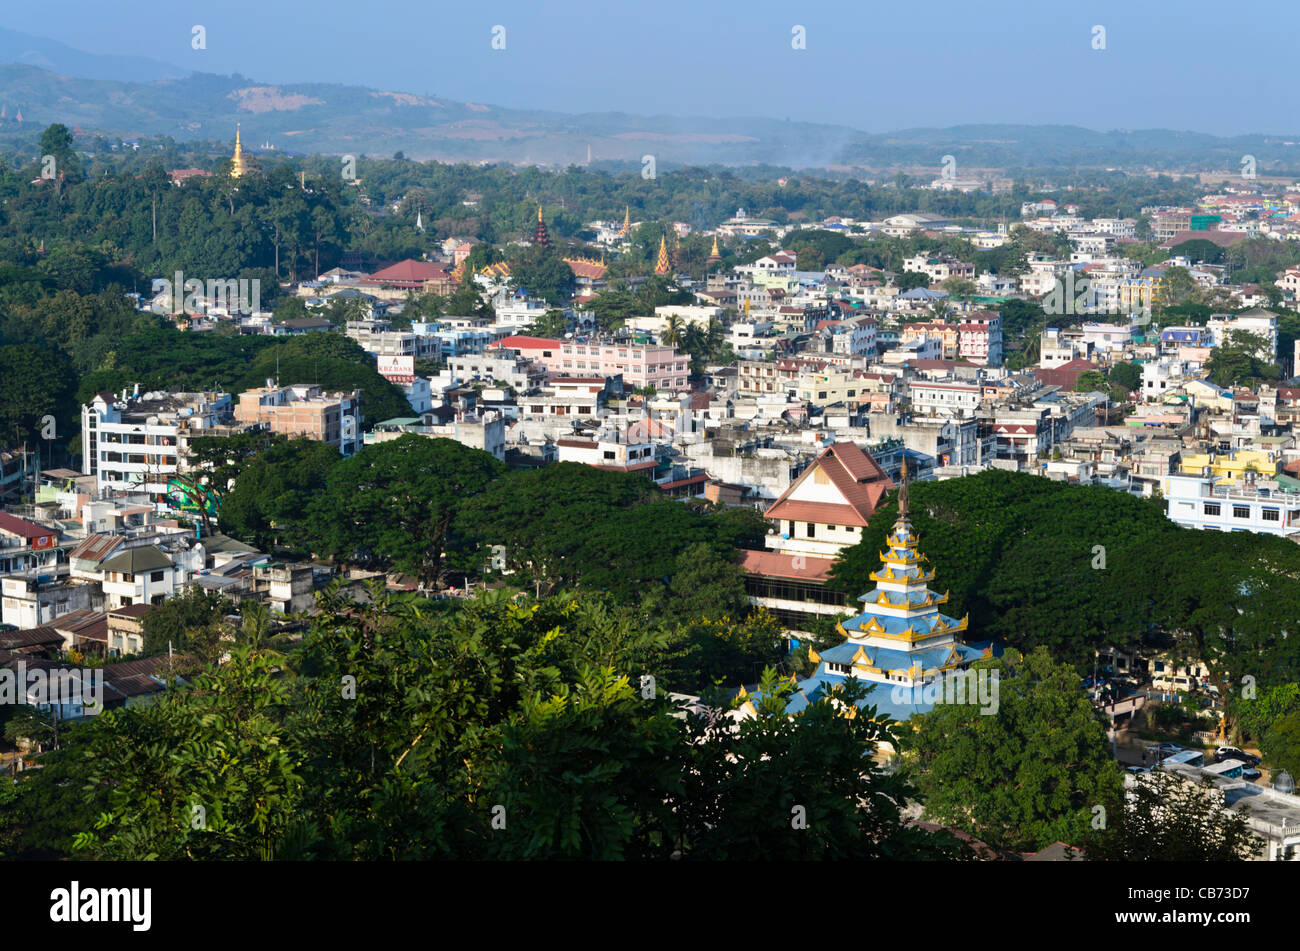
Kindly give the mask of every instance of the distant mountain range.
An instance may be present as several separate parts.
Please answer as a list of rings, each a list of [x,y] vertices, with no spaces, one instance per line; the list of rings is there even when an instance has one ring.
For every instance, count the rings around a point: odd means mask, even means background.
[[[84,53],[57,42],[0,28],[0,103],[10,121],[0,123],[0,141],[57,122],[112,136],[168,135],[181,140],[232,140],[237,121],[250,149],[268,141],[281,151],[385,155],[401,150],[410,158],[562,165],[606,161],[641,163],[644,155],[653,155],[657,165],[702,164],[835,167],[888,173],[900,168],[938,175],[944,155],[955,156],[959,176],[975,170],[1041,167],[1239,172],[1244,156],[1253,156],[1260,175],[1300,170],[1300,138],[1257,135],[1223,138],[1201,133],[1154,130],[1100,132],[1072,126],[971,125],[945,129],[920,128],[876,135],[844,126],[749,117],[721,119],[603,113],[574,114],[507,108],[341,84],[305,83],[270,85],[242,77],[184,72],[176,66],[145,58]],[[21,109],[23,125],[12,122]]]

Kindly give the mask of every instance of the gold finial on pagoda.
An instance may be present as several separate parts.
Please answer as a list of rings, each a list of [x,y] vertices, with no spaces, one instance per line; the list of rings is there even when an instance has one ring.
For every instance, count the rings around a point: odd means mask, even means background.
[[[543,209],[541,204],[539,203],[537,215],[537,219],[539,223],[543,223]]]
[[[231,162],[231,178],[237,178],[241,177],[247,172],[245,160],[243,155],[241,133],[239,123],[237,123],[236,141]]]
[[[904,451],[900,475],[901,484],[899,492],[899,518],[902,519],[908,515],[909,505],[909,477],[907,463],[907,458]]]
[[[630,230],[630,206],[625,205],[625,216],[622,229],[622,233],[625,234]]]
[[[721,260],[721,256],[718,245],[717,235],[715,234],[713,238],[713,242],[711,251],[706,261],[706,266],[711,265]]]
[[[657,274],[668,274],[671,269],[666,244],[666,240],[665,236],[661,235],[661,242],[654,271]]]

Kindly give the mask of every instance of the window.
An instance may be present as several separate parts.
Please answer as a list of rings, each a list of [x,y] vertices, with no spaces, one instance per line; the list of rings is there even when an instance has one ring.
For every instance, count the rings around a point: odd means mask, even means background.
[[[1204,503],[1204,514],[1208,516],[1218,516],[1220,513],[1220,503]]]
[[[152,582],[162,582],[164,579],[164,571],[160,570],[151,573],[150,580]]]
[[[815,537],[815,527],[814,523],[809,522],[811,523],[807,523],[806,537],[811,538]]]
[[[1262,511],[1262,520],[1267,521],[1278,522],[1280,519],[1280,511],[1275,508],[1264,508]]]
[[[1233,518],[1245,519],[1250,517],[1250,507],[1246,505],[1233,505]]]

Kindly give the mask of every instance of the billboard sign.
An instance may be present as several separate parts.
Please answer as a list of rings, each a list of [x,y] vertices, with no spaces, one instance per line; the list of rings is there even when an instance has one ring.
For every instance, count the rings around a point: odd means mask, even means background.
[[[377,368],[379,373],[391,382],[398,383],[409,383],[415,380],[415,356],[402,356],[380,355],[377,359]]]

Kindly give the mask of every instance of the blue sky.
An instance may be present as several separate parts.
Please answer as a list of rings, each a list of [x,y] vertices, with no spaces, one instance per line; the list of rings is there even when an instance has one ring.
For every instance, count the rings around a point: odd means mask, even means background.
[[[773,2],[769,0],[548,0],[445,2],[401,0],[57,0],[51,3],[10,4],[1,18],[3,25],[93,52],[136,54],[207,72],[238,73],[267,82],[332,81],[523,108],[716,116],[756,115],[839,123],[871,131],[990,122],[1081,125],[1097,129],[1172,128],[1225,134],[1295,132],[1289,103],[1295,82],[1291,59],[1293,10],[1284,1],[1229,5],[1190,0],[1168,5],[1148,0],[964,0]],[[191,50],[191,27],[206,26],[207,50]],[[491,29],[506,27],[506,50],[491,50]],[[806,50],[791,49],[791,28],[806,27]],[[1106,50],[1091,48],[1095,25],[1106,28]]]

